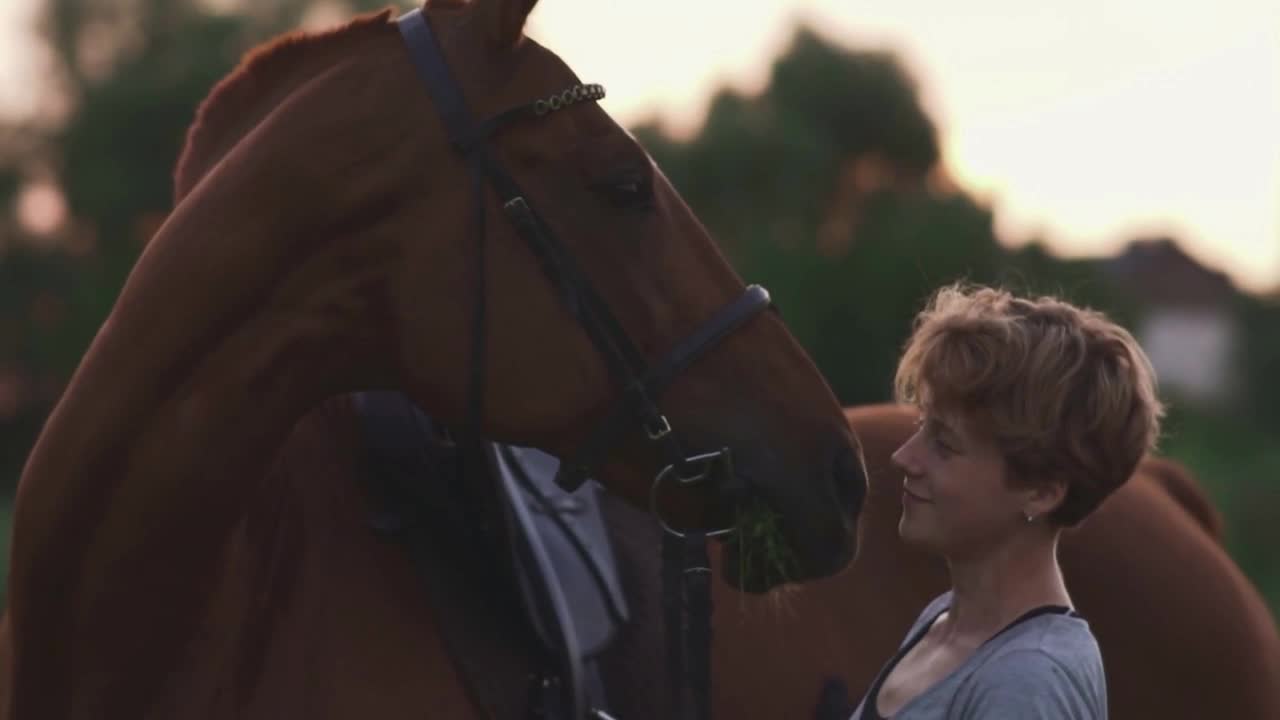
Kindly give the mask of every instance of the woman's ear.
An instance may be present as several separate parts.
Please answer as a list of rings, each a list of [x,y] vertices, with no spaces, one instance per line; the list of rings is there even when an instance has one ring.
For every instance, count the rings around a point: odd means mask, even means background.
[[[528,16],[536,4],[537,0],[474,0],[474,11],[484,30],[486,36],[496,49],[506,50],[515,46],[523,36],[523,30]]]
[[[1023,505],[1023,513],[1034,518],[1042,518],[1054,512],[1064,502],[1068,488],[1068,483],[1065,478],[1055,477],[1055,478],[1041,482],[1035,484],[1027,490],[1027,495]]]

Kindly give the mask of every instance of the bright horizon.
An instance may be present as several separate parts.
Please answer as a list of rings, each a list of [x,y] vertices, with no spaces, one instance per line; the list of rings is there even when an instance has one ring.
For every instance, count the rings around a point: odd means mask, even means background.
[[[1220,0],[1210,6],[1138,0],[1083,0],[1033,4],[1008,0],[979,0],[961,5],[912,0],[894,2],[713,0],[627,4],[582,0],[541,0],[531,19],[528,34],[562,55],[585,82],[602,82],[610,92],[603,105],[628,126],[656,117],[678,134],[696,130],[712,94],[725,85],[750,93],[762,88],[773,60],[785,49],[800,21],[842,46],[893,50],[916,79],[926,108],[937,123],[948,173],[966,190],[993,207],[1001,240],[1014,245],[1040,235],[1054,252],[1067,256],[1111,254],[1136,236],[1171,235],[1202,263],[1228,273],[1243,289],[1259,291],[1280,286],[1280,3],[1257,0]],[[22,27],[35,0],[5,0],[0,5],[0,107],[16,108],[29,101],[39,72]]]

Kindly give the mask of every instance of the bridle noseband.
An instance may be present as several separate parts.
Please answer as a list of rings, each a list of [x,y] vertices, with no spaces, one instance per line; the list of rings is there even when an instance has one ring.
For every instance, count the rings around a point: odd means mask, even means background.
[[[674,347],[661,360],[650,366],[562,243],[531,206],[517,183],[495,158],[486,142],[500,129],[516,121],[536,119],[580,102],[593,102],[605,96],[603,86],[579,84],[475,122],[422,11],[417,8],[400,17],[397,22],[414,65],[442,119],[451,144],[464,158],[472,174],[477,249],[471,374],[468,386],[468,424],[471,437],[477,438],[482,418],[486,356],[486,299],[484,263],[486,184],[497,193],[502,211],[532,251],[562,301],[592,341],[621,390],[620,399],[571,457],[561,463],[555,482],[570,492],[580,487],[629,430],[639,424],[664,457],[666,465],[654,480],[651,496],[656,514],[659,488],[669,477],[681,484],[713,482],[724,497],[743,492],[732,470],[728,447],[689,456],[656,400],[678,375],[719,342],[772,305],[768,291],[754,284]],[[696,715],[706,716],[708,706],[706,674],[710,605],[705,538],[734,529],[677,531],[659,517],[667,538],[680,540],[664,547],[668,570],[681,576],[664,578],[669,588],[680,587],[685,597],[668,596],[668,634],[675,633],[681,642],[668,642],[676,693],[684,683],[684,652],[695,655],[689,663]],[[690,616],[685,626],[682,609]]]

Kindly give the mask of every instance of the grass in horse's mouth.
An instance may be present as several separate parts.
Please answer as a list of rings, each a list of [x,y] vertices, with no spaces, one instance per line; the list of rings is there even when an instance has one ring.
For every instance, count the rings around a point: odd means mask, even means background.
[[[798,574],[798,558],[781,531],[781,516],[761,500],[754,498],[737,509],[737,531],[728,537],[727,542],[737,550],[739,566],[739,580],[744,588],[776,588],[792,581]]]

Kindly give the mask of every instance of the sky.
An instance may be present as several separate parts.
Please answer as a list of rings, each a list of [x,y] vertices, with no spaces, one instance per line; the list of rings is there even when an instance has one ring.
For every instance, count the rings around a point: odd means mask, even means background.
[[[764,86],[772,59],[785,50],[798,22],[806,23],[828,39],[853,48],[894,50],[919,82],[926,107],[940,128],[945,166],[962,187],[993,207],[1000,237],[1014,245],[1039,236],[1063,256],[1113,253],[1134,237],[1166,234],[1175,237],[1201,262],[1229,273],[1240,286],[1254,291],[1280,285],[1280,3],[1275,0],[1168,1],[1164,0],[971,0],[962,4],[929,0],[650,0],[641,4],[595,0],[541,0],[530,19],[528,34],[559,53],[585,81],[606,85],[605,107],[626,125],[657,116],[677,134],[695,131],[713,91],[727,85],[748,93]],[[38,65],[24,42],[23,20],[36,0],[0,0],[0,107],[19,108],[39,81]]]

